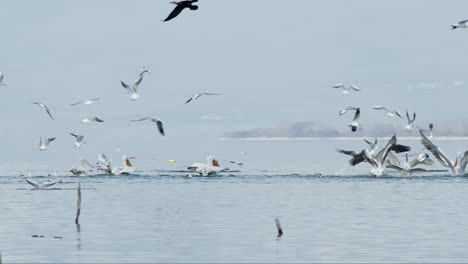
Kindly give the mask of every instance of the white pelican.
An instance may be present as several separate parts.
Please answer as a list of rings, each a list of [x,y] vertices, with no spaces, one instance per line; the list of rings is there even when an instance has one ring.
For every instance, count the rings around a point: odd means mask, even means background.
[[[357,110],[357,107],[349,106],[347,107],[339,112],[340,116],[344,114],[349,111],[353,110]]]
[[[46,150],[48,145],[50,145],[48,144],[56,139],[57,138],[53,137],[47,138],[43,141],[42,137],[40,137],[39,148],[42,151]]]
[[[50,118],[54,120],[54,119],[51,114],[50,110],[45,104],[36,102],[32,102],[32,103],[37,105],[46,111],[46,112],[49,116]]]
[[[220,172],[224,170],[219,165],[218,161],[212,156],[207,156],[208,164],[196,163],[192,164],[188,169],[189,171],[196,172],[203,176],[214,175],[218,172]]]
[[[342,91],[342,95],[348,95],[350,92],[350,90],[359,91],[361,90],[357,87],[358,86],[352,85],[348,87],[347,87],[342,83],[338,83],[340,84],[337,84],[331,87],[333,88],[340,89],[344,90]]]
[[[39,183],[31,179],[25,179],[27,183],[34,187],[34,189],[44,189],[49,187],[55,184],[57,183],[55,182],[50,180],[44,181],[46,182]]]
[[[438,147],[431,142],[424,134],[420,128],[420,134],[422,138],[421,142],[427,150],[431,152],[434,156],[440,163],[444,167],[450,168],[452,175],[463,175],[465,170],[468,163],[468,151],[463,152],[459,152],[457,155],[456,161],[452,162],[448,156]]]
[[[357,108],[353,119],[351,123],[347,126],[350,127],[352,132],[356,132],[358,127],[362,125],[357,121],[359,121],[360,113],[360,108]]]
[[[97,116],[92,116],[94,117],[88,117],[81,120],[82,123],[99,122],[104,122],[104,120],[103,120]]]
[[[451,25],[452,30],[456,29],[457,28],[467,28],[468,26],[468,20],[465,20],[461,21],[456,24]]]
[[[84,137],[83,135],[79,135],[72,133],[69,134],[74,137],[75,137],[76,140],[74,144],[76,148],[80,148],[83,143],[86,143],[86,141],[84,141]]]
[[[8,85],[3,82],[4,76],[2,72],[0,72],[0,86],[6,86]]]
[[[189,98],[185,103],[186,104],[192,101],[192,100],[200,98],[203,95],[220,95],[222,94],[214,93],[198,93],[193,95],[191,95],[193,96]]]
[[[155,123],[157,126],[159,133],[163,136],[165,135],[164,131],[163,124],[162,120],[161,120],[157,118],[150,117],[146,117],[144,118],[143,118],[135,120],[131,120],[131,121],[136,122],[140,121],[149,120]]]
[[[376,106],[372,107],[373,109],[378,110],[382,110],[386,111],[386,113],[389,118],[397,116],[401,118],[403,118],[400,112],[396,110],[388,110],[386,107],[382,106]]]
[[[93,104],[94,102],[99,100],[101,98],[93,98],[91,99],[84,99],[75,103],[71,104],[70,105],[70,106],[74,106],[82,104],[89,105]]]
[[[414,124],[414,122],[416,118],[416,114],[414,111],[413,115],[413,118],[411,119],[407,110],[406,111],[406,115],[408,123],[405,127],[405,129],[407,132],[411,132]]]

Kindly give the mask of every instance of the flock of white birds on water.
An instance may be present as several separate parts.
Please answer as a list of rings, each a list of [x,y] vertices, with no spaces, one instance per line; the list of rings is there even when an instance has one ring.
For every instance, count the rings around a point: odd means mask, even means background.
[[[429,153],[444,167],[453,175],[463,175],[468,164],[468,151],[458,153],[454,162],[434,143],[433,126],[432,122],[427,130],[418,128],[423,148],[420,152],[411,155],[407,153],[412,149],[408,146],[398,144],[396,135],[393,135],[383,148],[379,148],[377,138],[372,141],[364,139],[367,147],[358,151],[337,149],[338,152],[352,157],[349,161],[350,165],[355,166],[362,163],[368,163],[371,167],[370,173],[374,176],[382,176],[387,168],[399,172],[401,176],[410,176],[414,173],[421,172],[431,172],[428,168],[435,164]],[[103,153],[99,153],[95,165],[83,158],[80,159],[80,166],[71,168],[70,172],[75,176],[85,176],[96,170],[98,174],[119,175],[126,175],[136,172],[131,161],[134,157],[122,156],[123,166],[115,166],[109,158]],[[202,176],[214,175],[230,169],[220,167],[218,160],[212,156],[207,156],[207,163],[195,163],[188,167],[188,172],[196,173]],[[151,76],[151,70],[147,67],[142,67],[137,79],[131,84],[121,80],[121,84],[130,96],[130,101],[137,101],[140,97],[138,89],[146,74]],[[184,9],[197,10],[199,6],[193,5],[199,0],[170,1],[175,7],[164,22],[171,20],[178,16]],[[352,132],[356,132],[362,125],[359,121],[361,111],[360,107],[349,106],[339,112],[340,116],[354,110],[354,116],[349,126]],[[49,180],[39,183],[33,180],[31,172],[26,175],[22,175],[28,183],[36,189],[43,189],[62,181],[55,181]],[[154,122],[161,137],[165,135],[164,123],[161,119],[154,117],[145,117],[130,121],[136,122],[147,121]],[[340,83],[332,86],[332,88],[341,89],[342,95],[346,96],[362,90],[355,85],[347,85]],[[373,106],[372,109],[385,112],[387,118],[404,118],[398,110],[390,109],[384,106]],[[416,118],[416,113],[410,114],[406,111],[406,121],[405,130],[409,132],[413,129]],[[57,138],[53,137],[39,138],[39,151],[46,151],[48,146]],[[218,93],[201,92],[194,94],[185,101],[185,105],[204,96],[221,95]],[[90,105],[98,102],[101,98],[89,98],[70,104],[72,107],[80,105]],[[74,146],[79,149],[86,142],[83,135],[69,133],[75,139]],[[46,104],[39,102],[31,102],[44,110],[48,117],[54,120],[52,112]],[[82,118],[81,123],[97,122],[101,123],[105,121],[98,116],[91,116]],[[451,25],[451,29],[468,28],[468,19]],[[8,86],[4,81],[4,74],[0,71],[0,86]],[[400,161],[396,154],[404,153],[404,162]],[[228,162],[242,167],[243,162],[235,161]],[[52,175],[48,176],[57,176],[56,172]],[[186,176],[191,179],[192,174]],[[175,162],[173,159],[167,162]]]

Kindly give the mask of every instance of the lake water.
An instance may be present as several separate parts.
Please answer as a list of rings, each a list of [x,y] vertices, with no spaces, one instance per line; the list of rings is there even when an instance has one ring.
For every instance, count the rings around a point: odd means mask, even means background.
[[[62,182],[47,190],[32,190],[21,177],[14,175],[0,176],[0,249],[4,263],[27,262],[279,262],[467,262],[468,224],[468,178],[447,176],[442,173],[425,174],[407,178],[392,174],[379,178],[369,177],[367,165],[351,169],[346,162],[348,158],[335,152],[335,147],[350,148],[364,148],[362,141],[219,141],[216,153],[218,159],[237,159],[246,163],[242,168],[230,167],[239,171],[212,177],[185,178],[186,173],[177,172],[186,166],[179,161],[172,164],[162,164],[158,170],[147,169],[133,176],[107,176],[71,177],[60,172]],[[437,143],[450,154],[468,148],[466,141],[445,141]],[[82,185],[82,208],[79,228],[74,224],[78,182]],[[275,218],[279,218],[284,230],[284,236],[276,238]],[[403,142],[419,150],[418,141]],[[137,159],[134,163],[139,167],[152,167]],[[181,155],[180,160],[190,159],[195,152]],[[44,180],[48,177],[35,176],[36,181]],[[203,162],[204,156],[192,162]],[[324,175],[314,176],[318,171]]]

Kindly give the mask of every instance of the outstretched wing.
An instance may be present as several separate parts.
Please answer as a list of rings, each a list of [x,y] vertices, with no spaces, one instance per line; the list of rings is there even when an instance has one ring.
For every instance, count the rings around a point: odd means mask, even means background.
[[[56,139],[57,138],[53,137],[51,138],[47,138],[45,141],[45,145],[49,145],[48,144]]]
[[[160,133],[160,134],[164,136],[165,135],[164,132],[163,124],[161,120],[156,120],[156,124],[158,128],[158,130]]]
[[[185,103],[186,104],[193,100],[193,97],[192,97],[188,99]]]
[[[125,89],[130,90],[130,86],[129,85],[122,81],[121,82],[122,85]]]
[[[384,110],[388,112],[387,108],[383,106],[376,106],[372,107],[373,109],[378,110]]]
[[[352,156],[354,157],[355,156],[359,154],[354,151],[349,151],[341,149],[337,149],[337,152],[347,155]]]
[[[357,108],[354,116],[353,121],[358,121],[358,120],[360,116],[360,108]]]
[[[165,20],[162,21],[167,22],[167,21],[171,20],[176,17],[182,12],[185,7],[181,5],[177,5],[168,16]]]
[[[142,121],[152,119],[151,117],[145,117],[143,118],[138,119],[134,120],[130,120],[133,122],[135,122]]]
[[[38,183],[34,181],[29,179],[25,179],[27,183],[36,188],[39,188],[40,187]]]
[[[78,135],[74,134],[75,133],[70,133],[70,135],[71,135],[77,139],[78,139]]]
[[[433,154],[436,159],[440,162],[442,166],[450,168],[453,170],[453,168],[452,163],[448,159],[441,151],[441,150],[428,139],[427,138],[422,131],[421,129],[420,132],[420,133],[422,137],[421,142],[424,147]]]
[[[350,88],[356,91],[360,91],[360,90],[357,86],[353,85],[351,85]]]

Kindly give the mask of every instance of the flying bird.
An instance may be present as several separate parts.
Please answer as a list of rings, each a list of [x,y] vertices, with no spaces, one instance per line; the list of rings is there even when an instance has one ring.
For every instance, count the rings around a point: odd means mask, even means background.
[[[407,110],[406,111],[406,116],[408,123],[405,127],[405,129],[407,132],[411,132],[414,124],[414,122],[416,118],[416,113],[413,113],[413,118],[411,119],[409,114]]]
[[[192,100],[200,98],[203,95],[220,95],[222,94],[212,93],[199,93],[195,94],[184,103],[186,104],[192,101]]]
[[[386,113],[389,118],[397,116],[401,118],[403,118],[400,112],[396,110],[388,110],[386,107],[382,106],[376,106],[372,107],[373,109],[378,110],[382,110],[386,111]]]
[[[42,183],[39,183],[30,179],[25,179],[27,183],[34,187],[34,189],[44,189],[53,185],[57,183],[56,182],[48,180]]]
[[[74,137],[75,137],[76,140],[74,144],[75,146],[75,147],[79,149],[82,146],[80,145],[87,142],[85,140],[84,142],[84,137],[83,135],[79,135],[72,133],[69,134]]]
[[[467,28],[468,26],[468,20],[465,20],[461,21],[456,24],[451,25],[452,30],[456,29],[457,28]]]
[[[37,105],[46,111],[46,112],[53,121],[54,119],[51,114],[50,110],[45,104],[36,102],[32,102],[32,103]]]
[[[91,99],[85,99],[69,105],[74,106],[82,104],[88,105],[92,104],[96,101],[100,99],[101,98],[95,98]]]
[[[82,119],[81,122],[84,123],[95,122],[103,122],[105,121],[100,118],[96,116],[93,117],[90,117]]]
[[[357,86],[353,85],[347,87],[342,83],[338,83],[340,84],[333,85],[332,88],[338,89],[342,89],[342,95],[347,95],[349,94],[351,90],[357,91],[361,91],[360,90]]]
[[[178,16],[185,8],[189,8],[191,10],[197,10],[199,6],[192,4],[199,1],[197,0],[185,0],[183,1],[173,1],[169,3],[173,4],[177,5],[176,6],[166,19],[162,21],[164,22],[168,21]]]
[[[352,122],[347,126],[350,127],[351,127],[351,131],[354,132],[356,132],[358,127],[362,125],[357,121],[359,121],[360,113],[360,108],[357,108],[353,119]]]
[[[3,82],[4,76],[4,75],[1,71],[0,74],[0,86],[6,86],[8,85]]]
[[[163,122],[160,119],[151,117],[146,117],[144,118],[143,118],[135,120],[131,120],[131,121],[136,122],[140,121],[149,120],[156,123],[159,133],[163,136],[165,135],[163,126]]]
[[[40,139],[39,145],[39,149],[42,151],[46,150],[48,145],[51,144],[49,143],[53,141],[57,138],[53,137],[47,138],[43,141],[42,136]]]
[[[349,106],[348,107],[342,110],[340,110],[340,116],[344,114],[349,111],[353,110],[357,110],[357,107]]]

